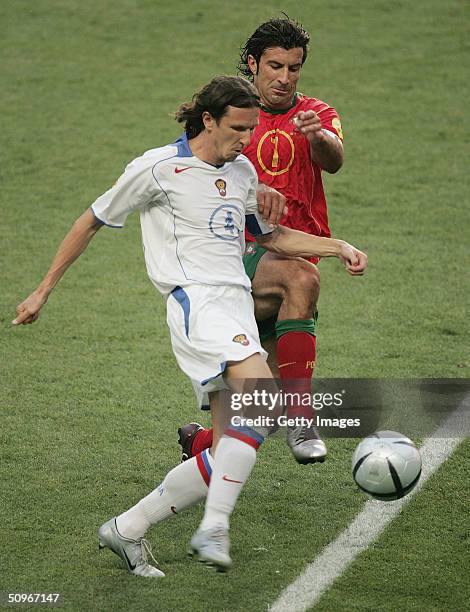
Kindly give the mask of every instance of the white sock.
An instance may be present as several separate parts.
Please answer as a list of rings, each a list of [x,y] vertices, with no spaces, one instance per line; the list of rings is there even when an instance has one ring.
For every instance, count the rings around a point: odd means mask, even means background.
[[[256,462],[256,451],[254,447],[238,439],[224,435],[220,440],[216,449],[214,465],[206,502],[204,516],[199,529],[205,530],[216,525],[229,529],[229,519],[239,495]]]
[[[127,511],[117,517],[116,521],[117,529],[122,536],[131,539],[137,539],[143,536],[151,525],[166,519],[179,513],[183,510],[200,502],[206,497],[214,461],[207,449],[199,455],[179,464],[168,473],[162,483],[152,492]]]

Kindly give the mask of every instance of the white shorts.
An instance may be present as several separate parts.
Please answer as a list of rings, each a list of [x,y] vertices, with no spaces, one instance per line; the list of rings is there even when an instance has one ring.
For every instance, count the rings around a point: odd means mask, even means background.
[[[254,314],[254,304],[250,291],[241,286],[218,286],[194,284],[182,288],[178,287],[167,298],[167,321],[170,331],[173,351],[180,367],[191,380],[201,408],[208,408],[208,393],[227,388],[222,376],[228,361],[241,361],[258,352],[266,359],[267,354],[262,347]]]

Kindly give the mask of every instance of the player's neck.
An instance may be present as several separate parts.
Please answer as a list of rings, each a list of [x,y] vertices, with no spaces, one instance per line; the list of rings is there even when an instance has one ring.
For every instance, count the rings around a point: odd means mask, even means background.
[[[208,135],[204,129],[203,131],[193,138],[188,141],[192,154],[204,162],[216,167],[224,166],[225,160],[220,159],[217,155],[215,148],[208,138]]]
[[[296,105],[298,100],[298,95],[296,91],[290,103],[284,106],[278,107],[271,104],[261,96],[261,110],[268,113],[273,114],[282,114],[287,112],[291,109]]]

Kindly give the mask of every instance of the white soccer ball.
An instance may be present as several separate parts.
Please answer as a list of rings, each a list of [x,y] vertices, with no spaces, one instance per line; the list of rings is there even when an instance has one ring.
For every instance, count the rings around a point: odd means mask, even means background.
[[[419,480],[422,465],[420,453],[415,444],[408,438],[399,433],[392,431],[379,431],[363,439],[357,446],[352,459],[352,471],[354,480],[361,490],[376,499],[384,501],[396,500],[404,496],[412,490]]]

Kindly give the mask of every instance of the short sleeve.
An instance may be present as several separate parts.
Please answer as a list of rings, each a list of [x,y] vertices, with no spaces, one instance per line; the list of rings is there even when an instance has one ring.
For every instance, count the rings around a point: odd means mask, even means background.
[[[268,234],[273,231],[273,227],[267,224],[258,212],[257,193],[258,180],[256,172],[253,166],[253,175],[248,193],[246,209],[246,226],[249,232],[254,236],[258,236]]]
[[[326,108],[318,112],[323,128],[333,133],[340,138],[341,141],[343,141],[343,135],[341,121],[339,115],[333,107],[327,106]]]
[[[343,142],[343,135],[341,121],[339,115],[335,109],[323,101],[313,98],[306,98],[306,107],[302,110],[311,110],[315,111],[321,120],[322,128],[334,134]]]
[[[247,200],[246,205],[246,215],[256,213],[258,210],[257,197],[256,192],[258,184],[258,180],[255,168],[253,166],[250,176],[250,184],[248,192]]]
[[[161,191],[152,173],[152,163],[148,163],[144,158],[139,158],[129,164],[122,175],[110,189],[98,198],[91,206],[94,215],[105,224],[112,227],[123,227],[127,217],[130,213],[145,206],[159,197]]]

